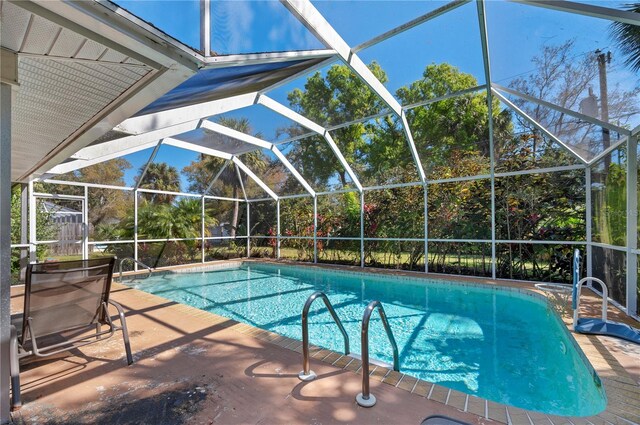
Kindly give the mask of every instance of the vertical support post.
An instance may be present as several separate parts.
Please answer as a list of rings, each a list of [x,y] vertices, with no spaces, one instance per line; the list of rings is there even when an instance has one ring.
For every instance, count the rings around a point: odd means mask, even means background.
[[[138,271],[138,266],[137,261],[139,261],[138,254],[138,196],[138,191],[136,188],[133,192],[134,196],[134,257],[136,261],[134,261],[134,271]]]
[[[200,47],[205,57],[211,56],[211,19],[210,0],[200,0]]]
[[[429,273],[429,268],[428,263],[429,259],[428,254],[428,185],[426,182],[423,186],[424,202],[424,246],[425,268],[425,273]]]
[[[317,238],[318,231],[317,227],[318,223],[317,216],[318,218],[317,209],[317,195],[314,195],[313,200],[313,213],[314,219],[313,223],[314,241],[313,239],[314,247],[314,263],[317,263],[318,258],[318,254],[317,245],[318,247]]]
[[[365,261],[364,254],[365,256],[364,241],[364,192],[362,189],[360,192],[360,248],[361,262],[361,266],[363,269],[365,265]]]
[[[29,196],[28,185],[23,184],[21,187],[21,232],[20,243],[24,245],[28,244],[29,240],[29,223],[28,219],[29,203]],[[26,253],[24,249],[20,249],[20,280],[24,281],[26,269],[29,261],[28,254],[28,249]]]
[[[205,242],[206,244],[205,235],[205,198],[206,197],[202,196],[201,201],[201,258],[202,256],[201,261],[203,264],[205,261]]]
[[[276,234],[276,258],[280,260],[280,255],[281,235],[281,231],[280,210],[280,199],[277,199],[276,202],[277,225]]]
[[[34,263],[37,259],[37,254],[36,250],[37,246],[37,235],[36,210],[37,206],[36,199],[34,195],[34,187],[33,181],[30,180],[28,184],[29,202],[28,215],[29,213],[29,261]]]
[[[492,83],[489,54],[486,19],[484,4],[484,0],[477,0],[477,10],[478,16],[485,75],[485,79],[487,87],[488,122],[489,134],[490,165],[491,187],[491,244],[492,278],[496,279],[496,227],[495,216],[496,212],[495,203],[495,166],[494,149],[493,126],[493,118],[492,107],[493,109]]]
[[[626,288],[627,310],[627,314],[632,315],[636,315],[637,311],[637,274],[638,256],[635,252],[638,245],[638,221],[637,176],[638,172],[637,155],[637,137],[630,136],[627,140],[627,174],[626,178],[627,216],[626,224],[627,232],[627,247],[626,251],[627,259]]]
[[[8,423],[10,419],[10,401],[9,397],[10,369],[9,365],[10,353],[10,311],[11,265],[11,160],[12,88],[9,84],[0,83],[0,90],[0,153],[0,423]]]
[[[585,202],[586,218],[585,216],[586,224],[586,268],[587,268],[586,272],[588,277],[593,277],[592,252],[592,204],[591,181],[591,169],[588,165],[585,169]]]
[[[250,258],[251,255],[250,248],[250,204],[247,200],[246,203],[246,210],[247,220],[246,218],[247,226],[247,233],[246,252],[246,258]]]
[[[88,201],[88,188],[85,184],[84,189],[84,195],[82,213],[83,238],[82,245],[82,251],[83,259],[86,260],[89,258],[89,247],[88,243],[89,239],[89,229],[88,210],[89,206]]]

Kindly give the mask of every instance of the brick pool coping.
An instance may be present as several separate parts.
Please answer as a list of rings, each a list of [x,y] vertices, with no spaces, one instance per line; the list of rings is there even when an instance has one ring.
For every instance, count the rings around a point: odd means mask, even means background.
[[[640,424],[640,386],[610,352],[607,339],[575,333],[570,330],[570,318],[562,317],[580,355],[588,361],[586,365],[598,374],[607,395],[607,408],[598,415],[590,417],[570,417],[549,415],[505,405],[437,385],[381,366],[371,364],[370,379],[389,385],[443,404],[452,408],[488,419],[508,424]],[[313,268],[320,268],[349,274],[380,275],[401,279],[410,278],[428,281],[445,280],[468,286],[499,289],[507,289],[548,302],[546,297],[529,282],[499,281],[483,278],[462,277],[383,269],[363,269],[359,267],[257,259],[239,259],[158,269],[159,272],[175,273],[217,270],[249,262],[277,265],[292,265]],[[230,328],[240,333],[299,353],[303,351],[301,341],[290,338],[180,303],[179,310],[193,316],[214,319],[215,323],[230,320],[235,323]],[[310,344],[310,357],[344,370],[362,374],[362,362],[356,358]],[[159,296],[144,293],[145,296],[163,298]]]

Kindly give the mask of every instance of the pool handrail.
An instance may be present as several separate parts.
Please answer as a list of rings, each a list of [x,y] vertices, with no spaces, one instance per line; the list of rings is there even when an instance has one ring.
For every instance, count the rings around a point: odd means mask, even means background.
[[[365,308],[362,321],[361,342],[362,374],[362,392],[356,396],[356,400],[359,405],[363,407],[373,407],[376,403],[376,397],[370,394],[369,375],[369,354],[368,335],[369,323],[371,315],[376,308],[379,313],[381,320],[393,350],[393,370],[399,373],[399,364],[398,347],[388,322],[384,308],[380,301],[374,300]]]
[[[343,336],[344,340],[344,351],[345,355],[349,355],[350,351],[349,338],[347,333],[340,319],[337,315],[328,297],[323,292],[317,291],[308,297],[303,308],[302,315],[302,331],[303,345],[302,349],[303,353],[303,369],[298,376],[303,381],[311,381],[317,376],[314,372],[310,370],[309,349],[308,317],[310,308],[313,303],[317,298],[321,298],[339,329]]]
[[[572,298],[573,318],[573,323],[574,329],[578,325],[580,304],[580,299],[583,285],[590,289],[595,293],[601,292],[592,286],[594,281],[599,284],[601,288],[602,302],[601,311],[602,321],[607,322],[608,296],[608,289],[606,285],[602,280],[595,277],[587,277],[580,279],[581,254],[579,249],[575,249],[573,259],[573,283]]]
[[[574,297],[576,301],[573,305],[574,309],[573,316],[573,322],[574,328],[578,325],[580,304],[580,298],[583,285],[590,289],[595,293],[601,292],[602,296],[601,315],[603,322],[607,322],[608,296],[608,289],[605,283],[600,279],[593,277],[585,277],[576,283],[573,289]],[[597,283],[601,286],[601,291],[599,291],[594,287],[592,281]]]
[[[147,269],[148,273],[147,277],[151,276],[152,272],[153,274],[153,269],[142,262],[132,257],[125,257],[121,259],[119,259],[119,282],[122,283],[123,279],[123,264],[126,260],[130,260],[136,264],[146,269]]]

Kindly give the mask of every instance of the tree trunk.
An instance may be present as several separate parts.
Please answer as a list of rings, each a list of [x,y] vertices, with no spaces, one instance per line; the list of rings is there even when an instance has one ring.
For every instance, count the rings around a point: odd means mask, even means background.
[[[343,188],[347,186],[346,175],[346,171],[343,171],[339,172],[339,178],[341,182]]]

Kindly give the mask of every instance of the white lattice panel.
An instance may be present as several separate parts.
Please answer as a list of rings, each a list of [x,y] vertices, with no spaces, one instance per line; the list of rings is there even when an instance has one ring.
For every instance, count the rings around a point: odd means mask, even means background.
[[[114,62],[123,62],[127,57],[127,56],[115,50],[111,49],[109,49],[106,54],[102,56],[101,60],[105,61]]]
[[[34,54],[43,54],[47,53],[55,38],[61,26],[55,24],[48,20],[38,16],[34,15],[31,26],[22,47],[19,51]]]
[[[50,54],[51,56],[72,57],[86,39],[86,38],[76,33],[65,28],[63,28],[60,35],[51,49]]]
[[[78,53],[75,57],[77,58],[93,60],[97,60],[100,56],[106,49],[103,45],[92,40],[87,40]]]
[[[14,110],[14,130],[12,179],[19,177],[67,137],[138,81],[141,69],[137,67],[133,70],[126,65],[105,65],[98,63],[62,61],[37,58],[21,58],[19,64],[21,87],[17,94]]]
[[[4,1],[0,3],[0,40],[2,47],[15,51],[18,51],[23,41],[31,14],[15,5]]]

